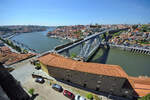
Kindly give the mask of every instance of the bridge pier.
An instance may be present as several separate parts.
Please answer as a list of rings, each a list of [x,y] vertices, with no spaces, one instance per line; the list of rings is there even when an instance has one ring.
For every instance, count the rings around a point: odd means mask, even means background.
[[[67,57],[70,57],[70,53],[68,49],[65,51]]]
[[[140,50],[140,52],[141,54],[143,50]]]
[[[141,52],[143,55],[144,51],[144,50],[142,50]]]
[[[92,43],[94,39],[92,39],[88,41],[85,45],[86,48],[84,48],[85,50],[84,49],[85,52],[83,56],[83,58],[85,58],[86,59],[89,55],[90,50]]]
[[[130,52],[132,52],[133,49],[131,48]]]
[[[146,55],[147,54],[150,52],[146,51]]]
[[[133,54],[135,51],[135,49],[132,49]]]
[[[138,50],[138,52],[139,54],[141,50]]]
[[[147,54],[147,51],[145,51],[145,54]]]
[[[150,55],[150,50],[148,54]]]

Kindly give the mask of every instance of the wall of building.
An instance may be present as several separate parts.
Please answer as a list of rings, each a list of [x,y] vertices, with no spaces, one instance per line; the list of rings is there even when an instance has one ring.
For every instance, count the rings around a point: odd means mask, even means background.
[[[82,72],[71,70],[55,67],[49,66],[47,66],[49,75],[57,79],[64,80],[81,86],[86,88],[101,92],[106,93],[108,93],[119,96],[126,96],[130,97],[131,94],[132,96],[132,88],[129,83],[127,79],[123,78],[107,76],[103,75],[100,75],[88,73]]]
[[[47,66],[40,62],[41,67],[43,71],[44,71],[48,74],[49,74],[48,71]]]

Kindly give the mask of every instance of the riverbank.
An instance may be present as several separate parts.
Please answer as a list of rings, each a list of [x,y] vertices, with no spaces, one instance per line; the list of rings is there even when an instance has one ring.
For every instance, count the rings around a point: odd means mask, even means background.
[[[139,53],[143,54],[150,55],[150,49],[146,49],[137,47],[126,46],[122,45],[116,45],[110,44],[108,45],[112,48],[120,48],[120,50],[129,51],[133,53]]]

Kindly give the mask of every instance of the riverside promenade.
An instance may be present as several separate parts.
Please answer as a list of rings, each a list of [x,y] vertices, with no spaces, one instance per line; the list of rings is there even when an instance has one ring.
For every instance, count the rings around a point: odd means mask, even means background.
[[[121,49],[125,50],[138,53],[150,55],[150,49],[146,49],[141,47],[135,47],[131,46],[133,47],[130,46],[118,45],[113,44],[109,44],[110,47],[123,48]]]

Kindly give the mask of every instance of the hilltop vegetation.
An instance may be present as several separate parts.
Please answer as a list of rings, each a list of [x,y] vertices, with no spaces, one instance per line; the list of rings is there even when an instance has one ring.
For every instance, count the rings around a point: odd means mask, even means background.
[[[140,32],[150,32],[150,25],[142,25],[140,28]]]
[[[30,25],[15,25],[13,26],[0,26],[0,34],[5,35],[3,34],[8,34],[21,33],[31,32],[40,31],[44,31],[49,27],[44,26]]]

